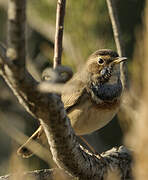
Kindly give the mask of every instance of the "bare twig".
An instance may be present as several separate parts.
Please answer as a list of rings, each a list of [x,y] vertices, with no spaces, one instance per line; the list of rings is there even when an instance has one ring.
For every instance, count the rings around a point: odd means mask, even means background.
[[[109,13],[110,18],[111,20],[113,32],[116,45],[119,56],[125,56],[125,52],[124,43],[122,37],[122,35],[120,25],[118,18],[117,11],[116,7],[115,0],[106,0]],[[122,83],[124,88],[128,86],[127,68],[126,64],[123,61],[121,64],[120,62],[120,73],[121,73],[120,75]]]
[[[115,0],[106,0],[108,8],[109,14],[111,20],[113,31],[115,41],[117,49],[118,52],[120,56],[125,56],[124,48],[124,44],[121,36],[121,31],[119,22],[118,18],[117,11],[115,3]]]
[[[57,6],[56,21],[56,30],[55,34],[54,55],[54,66],[52,67],[56,68],[59,65],[61,64],[62,48],[63,36],[64,22],[65,8],[66,4],[66,0],[58,0],[57,2]]]

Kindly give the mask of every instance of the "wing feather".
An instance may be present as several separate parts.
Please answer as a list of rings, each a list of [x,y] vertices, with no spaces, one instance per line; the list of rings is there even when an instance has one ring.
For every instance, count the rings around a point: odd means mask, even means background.
[[[63,91],[62,96],[62,100],[64,104],[64,107],[66,110],[67,111],[77,104],[79,101],[82,95],[85,90],[85,86],[83,82],[81,80],[75,79],[77,80],[72,79],[72,80],[67,83],[66,83],[65,87],[70,88],[71,88],[69,93],[64,93]]]

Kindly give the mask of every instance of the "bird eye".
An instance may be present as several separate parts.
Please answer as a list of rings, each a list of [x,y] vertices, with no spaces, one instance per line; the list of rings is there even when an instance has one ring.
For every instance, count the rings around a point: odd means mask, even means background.
[[[98,63],[102,65],[104,62],[105,61],[101,58],[99,58],[98,61]]]

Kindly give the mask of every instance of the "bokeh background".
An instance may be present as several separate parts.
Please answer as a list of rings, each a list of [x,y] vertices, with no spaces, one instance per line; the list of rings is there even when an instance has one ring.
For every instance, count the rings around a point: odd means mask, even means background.
[[[116,49],[110,19],[108,13],[106,2],[103,0],[82,0],[76,1],[67,1],[64,35],[63,54],[62,63],[71,67],[75,72],[91,53],[100,48],[105,48]],[[24,159],[17,157],[16,152],[17,148],[20,146],[17,140],[15,130],[13,132],[13,128],[19,130],[19,132],[29,136],[33,133],[38,126],[38,122],[29,115],[18,102],[2,78],[0,78],[0,155],[0,175],[8,174],[12,171],[18,171],[18,166],[15,166],[17,162],[22,165],[22,169],[29,170],[48,168],[50,165],[36,156],[34,156],[29,159]],[[52,65],[54,42],[55,23],[56,15],[56,0],[29,0],[27,6],[27,45],[28,43],[27,67],[30,73],[39,81],[41,80],[41,72],[47,67]],[[131,65],[133,57],[137,37],[136,34],[141,31],[143,22],[143,14],[145,6],[145,0],[116,0],[118,14],[125,46],[125,53],[128,58],[129,79],[133,69]],[[123,124],[122,120],[120,124],[118,116],[117,115],[107,126],[98,131],[97,131],[90,135],[85,136],[90,144],[94,147],[96,151],[101,152],[109,149],[114,146],[120,146],[123,142],[123,134],[127,131],[128,125]],[[7,38],[7,8],[8,2],[5,0],[0,0],[0,41],[6,44]]]

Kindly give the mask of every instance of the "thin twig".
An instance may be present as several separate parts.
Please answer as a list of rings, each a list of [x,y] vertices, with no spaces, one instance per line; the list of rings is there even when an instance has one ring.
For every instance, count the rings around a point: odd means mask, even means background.
[[[26,51],[25,34],[26,16],[26,0],[9,0],[8,9],[8,44],[7,55],[9,58],[10,59],[20,67],[23,67],[24,63],[25,65]]]
[[[111,20],[113,31],[115,41],[117,49],[118,52],[120,56],[124,56],[125,55],[124,48],[124,43],[121,36],[121,30],[117,14],[117,10],[115,4],[115,0],[106,0],[108,8],[109,14]]]
[[[56,27],[55,38],[54,53],[54,63],[53,67],[55,68],[59,65],[61,64],[62,48],[63,36],[64,22],[65,8],[66,4],[66,0],[58,0],[57,3],[56,21]]]
[[[119,21],[118,17],[117,12],[115,1],[116,0],[106,0],[109,13],[110,18],[111,20],[113,32],[116,45],[119,56],[125,56],[125,52],[124,43],[122,37],[122,35]],[[122,83],[124,88],[128,86],[127,69],[127,67],[125,63],[123,62],[121,63],[120,64],[120,73],[121,73],[120,75]]]

